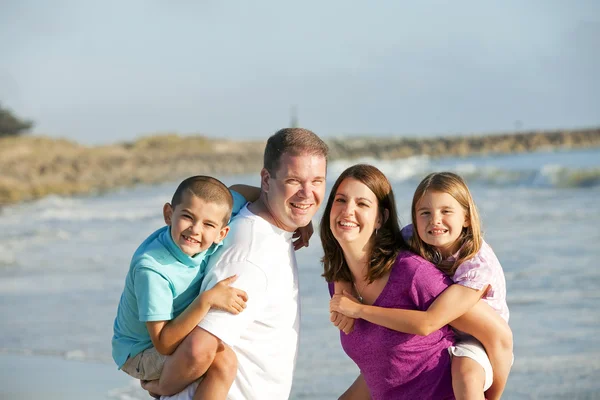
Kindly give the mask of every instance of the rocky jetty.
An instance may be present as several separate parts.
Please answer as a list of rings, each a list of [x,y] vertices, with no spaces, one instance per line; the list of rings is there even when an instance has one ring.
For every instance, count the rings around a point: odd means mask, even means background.
[[[149,184],[179,179],[196,174],[210,174],[214,175],[254,173],[261,169],[265,141],[235,141],[214,139],[198,136],[161,135],[143,138],[135,142],[93,147],[84,146],[67,140],[42,137],[26,136],[0,138],[0,205],[39,198],[49,194],[68,195],[103,192],[111,189],[143,183]],[[576,148],[600,147],[600,128],[565,131],[548,131],[478,136],[446,137],[418,139],[386,137],[340,138],[327,140],[331,150],[331,159],[353,159],[364,157],[387,159],[400,158],[425,154],[433,157],[481,154],[530,152],[541,149]]]

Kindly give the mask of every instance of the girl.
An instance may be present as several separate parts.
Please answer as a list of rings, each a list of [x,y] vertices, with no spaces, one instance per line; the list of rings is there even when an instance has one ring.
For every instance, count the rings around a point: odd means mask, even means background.
[[[506,299],[505,279],[501,266],[492,250],[482,239],[479,216],[467,186],[460,176],[447,172],[429,174],[419,185],[414,194],[411,213],[416,234],[412,234],[412,226],[403,229],[403,236],[407,237],[412,251],[434,264],[443,272],[452,278],[457,285],[452,285],[440,295],[426,311],[382,308],[365,305],[355,301],[350,294],[352,290],[337,288],[330,304],[330,310],[352,318],[360,318],[402,332],[420,335],[426,335],[453,321],[467,312],[481,299],[490,306],[507,324],[509,315]],[[449,348],[452,358],[452,380],[454,393],[457,399],[484,399],[484,390],[488,399],[499,399],[503,391],[512,362],[512,335],[507,325],[492,341],[480,337],[486,348],[473,337],[458,331],[459,343]],[[355,286],[355,293],[360,301],[364,289]]]

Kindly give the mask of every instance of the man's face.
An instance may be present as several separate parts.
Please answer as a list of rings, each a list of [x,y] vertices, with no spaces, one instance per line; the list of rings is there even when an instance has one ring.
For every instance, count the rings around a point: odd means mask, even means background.
[[[311,155],[292,155],[284,153],[280,160],[280,165],[273,177],[264,168],[261,174],[263,191],[266,195],[266,205],[277,226],[287,231],[292,232],[298,228],[308,225],[321,204],[326,188],[326,160],[323,156]]]

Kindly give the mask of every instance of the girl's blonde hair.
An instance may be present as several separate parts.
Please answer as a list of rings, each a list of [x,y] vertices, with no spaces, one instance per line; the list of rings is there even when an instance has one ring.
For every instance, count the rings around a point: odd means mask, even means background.
[[[482,239],[481,225],[479,215],[471,194],[465,182],[459,175],[449,172],[431,173],[421,181],[414,194],[411,209],[413,228],[413,234],[409,243],[412,251],[434,264],[443,272],[452,277],[459,265],[474,256],[481,249]],[[446,193],[452,196],[463,208],[469,223],[467,227],[463,227],[461,234],[457,239],[461,244],[458,256],[454,261],[443,260],[439,251],[433,246],[427,244],[419,237],[416,225],[417,218],[416,211],[417,204],[428,191]]]

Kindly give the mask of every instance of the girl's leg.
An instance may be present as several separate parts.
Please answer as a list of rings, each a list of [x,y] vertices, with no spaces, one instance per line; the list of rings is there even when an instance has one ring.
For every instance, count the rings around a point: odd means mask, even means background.
[[[451,369],[453,389],[456,400],[484,400],[485,371],[481,365],[474,360],[468,357],[453,356],[452,359]]]
[[[226,400],[230,388],[235,378],[237,371],[237,358],[232,349],[228,346],[221,344],[219,349],[212,364],[201,381],[197,389],[193,398],[195,400]]]

